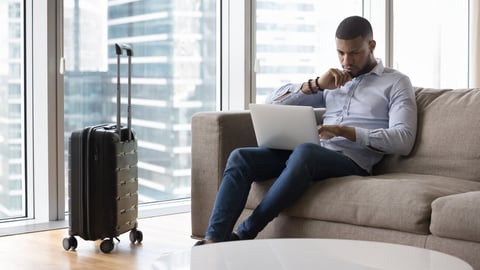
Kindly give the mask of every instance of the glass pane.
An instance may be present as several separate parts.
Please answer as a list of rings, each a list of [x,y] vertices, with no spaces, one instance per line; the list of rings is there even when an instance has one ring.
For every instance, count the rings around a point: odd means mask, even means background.
[[[91,125],[115,121],[116,71],[116,57],[113,43],[131,43],[134,53],[132,64],[132,124],[139,140],[139,200],[143,203],[190,197],[190,118],[197,111],[216,110],[216,0],[162,0],[126,1],[64,0],[64,38],[66,63],[65,86],[65,149],[68,150],[68,140],[72,131]],[[126,105],[126,56],[122,61],[121,69],[122,77],[122,104]],[[126,123],[126,106],[123,106],[122,121]],[[65,164],[68,169],[66,152]]]
[[[290,82],[302,82],[309,78],[314,77],[325,72],[329,67],[340,67],[335,46],[335,30],[342,19],[348,16],[362,14],[362,0],[323,1],[313,0],[287,0],[277,1],[257,0],[256,13],[256,55],[258,67],[256,77],[257,103],[263,103],[266,95],[283,84]]]
[[[0,111],[0,220],[5,219],[22,217],[26,217],[26,203],[25,150],[25,118],[24,95],[25,91],[24,84],[24,26],[23,1],[19,0],[0,0],[0,98],[1,102]]]
[[[460,88],[468,86],[469,20],[468,0],[427,0],[423,1],[407,0],[394,1],[394,33],[393,60],[395,68],[408,75],[415,86],[442,88]],[[417,19],[421,17],[421,24]]]

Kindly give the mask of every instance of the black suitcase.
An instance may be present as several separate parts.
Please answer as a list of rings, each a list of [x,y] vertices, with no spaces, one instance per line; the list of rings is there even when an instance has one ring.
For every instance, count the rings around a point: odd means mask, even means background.
[[[130,231],[130,241],[139,243],[144,239],[141,231],[137,230],[138,200],[137,140],[135,134],[131,128],[131,64],[132,50],[130,46],[122,44],[115,44],[117,59],[117,124],[105,124],[89,127],[73,132],[69,141],[69,205],[70,209],[69,222],[69,237],[63,239],[63,246],[65,250],[75,250],[77,243],[75,236],[79,236],[85,240],[103,240],[100,245],[101,252],[108,253],[113,250],[114,246],[113,240],[123,233]],[[128,122],[127,127],[120,125],[120,57],[124,49],[127,53],[128,59]]]

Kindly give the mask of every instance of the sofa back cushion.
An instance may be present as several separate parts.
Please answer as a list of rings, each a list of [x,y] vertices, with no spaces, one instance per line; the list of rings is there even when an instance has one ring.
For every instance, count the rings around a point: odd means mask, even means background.
[[[460,89],[456,90],[446,89],[437,89],[415,88],[418,111],[418,126],[415,144],[409,156],[387,155],[374,169],[374,174],[380,174],[394,172],[401,172],[437,175],[480,181],[480,89]]]

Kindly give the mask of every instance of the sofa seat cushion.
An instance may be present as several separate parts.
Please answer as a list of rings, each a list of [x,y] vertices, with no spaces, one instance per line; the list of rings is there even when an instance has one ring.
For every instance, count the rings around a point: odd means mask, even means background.
[[[480,191],[470,192],[441,197],[433,201],[432,206],[432,218],[430,228],[432,234],[438,236],[463,240],[480,242]]]
[[[332,178],[314,183],[296,203],[283,213],[291,216],[307,218],[380,228],[384,228],[421,234],[428,234],[429,230],[431,211],[431,203],[439,197],[471,191],[480,190],[480,182],[438,176],[400,173],[362,177],[352,176]],[[252,209],[259,203],[274,181],[257,183],[253,185],[246,207]]]

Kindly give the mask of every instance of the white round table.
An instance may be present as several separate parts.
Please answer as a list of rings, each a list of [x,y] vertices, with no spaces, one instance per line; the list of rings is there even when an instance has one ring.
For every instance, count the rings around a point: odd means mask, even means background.
[[[345,270],[377,270],[382,269],[397,270],[474,270],[470,265],[456,257],[439,252],[426,249],[409,246],[368,241],[329,239],[307,239],[267,239],[243,241],[226,242],[193,247],[188,250],[169,253],[164,254],[153,263],[153,268],[157,270],[227,270],[257,270],[283,269],[306,270],[310,269]]]

